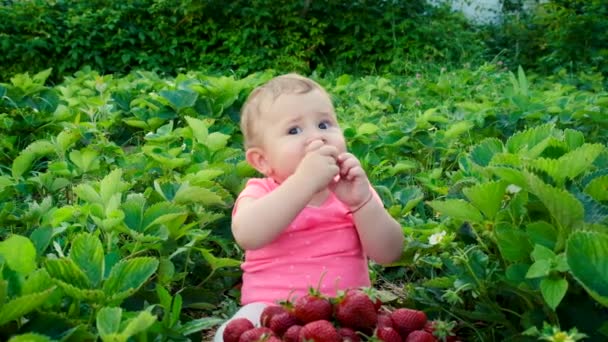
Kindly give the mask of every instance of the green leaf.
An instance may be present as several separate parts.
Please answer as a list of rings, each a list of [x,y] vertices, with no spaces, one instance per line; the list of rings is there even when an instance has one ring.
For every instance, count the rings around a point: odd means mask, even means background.
[[[95,189],[90,185],[88,184],[82,183],[75,187],[74,191],[78,197],[79,197],[83,200],[90,203],[97,203],[102,204],[102,199]]]
[[[436,200],[434,201],[430,201],[429,205],[439,213],[442,215],[466,221],[475,223],[479,223],[483,221],[483,218],[481,214],[474,206],[467,202],[461,199],[446,199],[448,200],[440,201]]]
[[[574,179],[586,170],[588,170],[595,160],[604,149],[604,146],[600,144],[585,144],[575,150],[565,154],[558,159],[538,158],[531,161],[531,165],[547,173],[560,185],[564,183],[566,179]]]
[[[421,202],[424,198],[424,194],[422,190],[418,187],[414,186],[409,186],[398,190],[395,194],[395,198],[403,205],[402,212],[408,212]]]
[[[23,174],[29,170],[32,164],[36,159],[40,157],[51,153],[55,151],[55,146],[50,142],[46,140],[39,140],[34,142],[29,145],[23,150],[20,153],[13,161],[12,168],[12,175],[14,179],[20,178]]]
[[[460,121],[449,125],[449,128],[445,131],[444,136],[446,139],[451,140],[458,137],[459,136],[468,131],[476,125],[472,122],[468,121]]]
[[[546,222],[542,221],[538,221],[529,224],[525,227],[529,238],[532,243],[536,245],[536,244],[541,245],[549,249],[554,250],[557,240],[557,232],[555,228],[550,224]]]
[[[26,275],[32,272],[36,269],[36,250],[34,244],[26,237],[14,234],[5,240],[0,242],[0,255],[5,261],[8,266],[14,271]]]
[[[142,224],[144,231],[157,224],[162,224],[174,219],[183,215],[188,215],[187,211],[182,207],[177,206],[169,202],[159,202],[149,207],[145,212]]]
[[[208,128],[204,121],[189,116],[185,116],[185,118],[192,131],[193,135],[198,143],[205,143],[209,134],[208,132]]]
[[[92,235],[83,233],[78,235],[74,238],[69,256],[87,276],[93,287],[98,287],[103,278],[104,272],[104,254],[102,245],[98,238]]]
[[[357,135],[369,135],[374,134],[380,129],[377,125],[370,123],[363,123],[356,129]]]
[[[226,147],[227,143],[230,138],[230,135],[227,135],[222,133],[216,132],[210,133],[205,143],[206,146],[213,152],[217,151],[225,147]]]
[[[178,333],[183,334],[181,335],[187,336],[200,331],[208,329],[221,324],[224,320],[220,318],[212,317],[203,317],[203,318],[192,320],[187,322],[177,329]]]
[[[558,278],[549,277],[541,279],[540,285],[541,293],[545,301],[549,306],[554,311],[562,300],[566,293],[568,288],[568,282],[563,278]]]
[[[124,213],[124,222],[128,228],[138,232],[143,232],[144,230],[143,221],[144,211],[146,200],[143,194],[129,194],[126,200],[122,205],[121,208]]]
[[[239,260],[228,258],[221,258],[215,257],[212,253],[205,249],[199,249],[204,259],[209,263],[210,267],[214,270],[224,267],[237,267],[241,265],[241,261]]]
[[[552,261],[543,259],[543,260],[536,261],[536,262],[531,265],[526,274],[526,278],[535,278],[547,276],[551,270],[551,262]]]
[[[534,261],[547,260],[551,261],[551,260],[555,259],[556,255],[552,250],[548,248],[541,245],[535,245],[533,251],[532,250],[531,256]]]
[[[566,254],[568,265],[573,276],[586,290],[592,297],[604,306],[608,307],[608,234],[596,232],[584,231],[578,231],[571,234],[566,247]]]
[[[126,340],[135,335],[142,332],[146,331],[150,326],[156,322],[157,318],[148,311],[140,311],[137,316],[129,320],[127,325],[120,335],[124,337]]]
[[[103,339],[108,335],[114,334],[119,332],[121,319],[122,315],[122,309],[117,307],[103,307],[98,311],[96,319],[96,326],[100,336]]]
[[[506,147],[507,151],[511,153],[520,154],[528,158],[535,158],[539,156],[549,144],[550,138],[552,138],[556,131],[553,124],[543,124],[514,134],[507,140]]]
[[[109,301],[119,301],[129,296],[139,289],[150,277],[156,270],[159,263],[157,259],[150,257],[138,257],[128,260],[122,260],[113,267],[108,278],[103,285],[103,291],[107,294]]]
[[[572,230],[581,228],[583,224],[584,214],[584,210],[582,205],[572,194],[565,190],[555,188],[542,182],[538,177],[533,174],[528,172],[524,172],[530,189],[530,192],[537,196],[548,210],[557,225],[558,231],[558,239],[556,245],[556,250],[560,250],[564,247],[565,241]]]
[[[480,210],[488,219],[493,220],[501,206],[507,184],[501,181],[496,182],[491,182],[480,184],[464,189],[463,190],[464,195],[471,201],[474,206]]]
[[[50,276],[53,278],[80,289],[91,289],[91,283],[89,279],[83,271],[77,265],[72,259],[63,258],[61,259],[48,259],[45,264],[45,267]]]
[[[176,204],[180,204],[199,203],[205,206],[223,205],[225,204],[221,197],[212,191],[206,188],[196,186],[192,186],[187,183],[183,183],[178,190],[173,200]]]
[[[590,195],[594,199],[599,202],[604,201],[608,201],[608,175],[602,175],[604,176],[597,177],[590,181],[584,189],[584,192]]]
[[[495,228],[496,240],[501,254],[505,260],[512,262],[528,260],[532,247],[529,242],[525,233],[517,228],[509,224],[498,224]]]
[[[473,162],[481,166],[488,166],[494,155],[498,153],[503,152],[504,148],[503,143],[499,139],[493,138],[486,138],[478,144],[474,146],[470,153],[470,156]]]
[[[174,110],[178,112],[182,109],[190,107],[193,107],[198,97],[198,93],[194,92],[190,90],[160,90],[159,95],[166,99]]]
[[[38,227],[30,234],[30,239],[33,243],[35,247],[37,255],[44,255],[44,252],[48,246],[52,238],[53,228],[49,227]]]
[[[52,342],[53,340],[46,336],[35,333],[27,333],[25,334],[17,335],[12,337],[7,341],[9,342]]]
[[[8,322],[18,319],[41,306],[42,306],[55,289],[53,288],[42,292],[30,294],[18,297],[8,302],[0,308],[0,326],[1,326]]]
[[[101,203],[105,204],[109,203],[109,202],[114,195],[119,194],[123,191],[124,186],[121,181],[122,173],[122,169],[116,168],[100,181],[100,191],[99,193],[103,202]]]
[[[71,151],[69,155],[70,160],[84,173],[92,170],[96,170],[100,168],[99,155],[97,151],[88,148],[83,149]]]
[[[57,146],[61,152],[65,153],[65,151],[76,143],[80,139],[80,134],[74,129],[65,129],[59,133],[56,138],[56,142]]]

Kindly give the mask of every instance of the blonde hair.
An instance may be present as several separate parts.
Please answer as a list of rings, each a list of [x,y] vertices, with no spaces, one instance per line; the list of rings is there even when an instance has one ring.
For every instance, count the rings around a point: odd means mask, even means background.
[[[243,134],[245,149],[255,146],[257,142],[255,122],[260,118],[263,112],[262,105],[268,104],[276,100],[279,96],[287,94],[306,94],[315,90],[319,90],[329,98],[331,98],[323,87],[313,80],[295,73],[290,73],[273,78],[264,84],[256,88],[250,93],[243,106],[241,112],[240,126]]]

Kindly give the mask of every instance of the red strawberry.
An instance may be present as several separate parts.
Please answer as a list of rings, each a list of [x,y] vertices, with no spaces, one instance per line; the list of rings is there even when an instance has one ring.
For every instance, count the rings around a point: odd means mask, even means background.
[[[372,287],[366,287],[361,290],[366,294],[367,294],[374,304],[376,311],[379,311],[383,304],[383,303],[380,298],[380,296],[378,290],[377,290]]]
[[[286,330],[292,326],[298,323],[297,317],[286,311],[285,312],[279,313],[274,314],[270,319],[269,326],[268,326],[275,334],[282,337]]]
[[[223,342],[238,342],[241,335],[246,331],[254,328],[253,323],[249,320],[245,318],[237,318],[228,322],[223,332]]]
[[[301,325],[293,325],[287,329],[283,336],[283,338],[284,342],[299,342],[299,334],[302,327]]]
[[[286,310],[284,307],[276,305],[272,305],[265,307],[262,312],[260,318],[260,325],[264,327],[269,327],[270,320],[275,314],[280,313],[286,312]]]
[[[339,334],[342,338],[342,342],[360,342],[360,339],[356,332],[353,329],[345,327],[342,327],[337,330]]]
[[[409,334],[405,340],[405,342],[437,342],[437,341],[433,336],[433,335],[423,330],[415,330]]]
[[[381,328],[377,328],[375,335],[380,341],[389,342],[402,342],[402,339],[400,335],[397,331],[390,327],[379,327]]]
[[[375,325],[379,328],[384,327],[388,327],[393,328],[393,322],[390,316],[390,314],[386,313],[381,313],[377,315],[377,325]]]
[[[394,310],[391,314],[391,319],[392,319],[394,328],[398,331],[400,335],[404,338],[411,332],[415,330],[423,329],[427,321],[426,314],[422,311],[404,308]]]
[[[377,313],[373,302],[365,293],[356,290],[354,291],[348,291],[345,295],[338,299],[335,315],[340,324],[343,326],[349,327],[359,331],[369,331],[375,327],[377,322]]]
[[[315,290],[311,290],[309,294],[299,298],[295,302],[294,313],[295,317],[305,324],[311,322],[319,320],[330,320],[332,316],[332,305],[330,301]]]
[[[330,321],[324,320],[318,320],[306,324],[300,331],[299,338],[300,341],[313,342],[342,342],[342,337],[338,333],[336,329]]]
[[[271,336],[275,336],[275,334],[269,328],[265,327],[258,327],[246,331],[242,333],[238,341],[239,342],[258,342],[259,340],[263,340],[263,338],[268,338]]]

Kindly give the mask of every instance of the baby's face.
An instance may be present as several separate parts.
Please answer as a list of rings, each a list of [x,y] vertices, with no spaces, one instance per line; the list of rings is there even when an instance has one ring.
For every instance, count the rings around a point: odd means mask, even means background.
[[[287,94],[279,96],[275,101],[263,107],[263,113],[257,128],[257,134],[261,134],[261,147],[272,170],[270,176],[281,182],[294,173],[305,154],[307,146],[315,140],[320,140],[337,148],[340,153],[346,151],[345,139],[340,128],[331,102],[327,95],[317,89],[305,94]]]

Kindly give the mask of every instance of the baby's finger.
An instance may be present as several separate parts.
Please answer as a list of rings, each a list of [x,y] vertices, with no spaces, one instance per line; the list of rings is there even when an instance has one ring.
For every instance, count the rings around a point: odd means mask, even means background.
[[[364,176],[366,174],[361,166],[356,166],[351,168],[350,168],[348,172],[345,176],[346,179],[350,181],[354,180],[355,178]]]
[[[310,142],[307,147],[306,150],[307,153],[313,151],[320,149],[322,146],[323,148],[324,143],[322,140],[318,139],[317,139]]]
[[[360,166],[360,165],[359,161],[355,158],[349,158],[344,160],[340,162],[341,170],[342,174],[347,174],[349,170],[353,168],[353,167]]]
[[[330,156],[335,160],[337,160],[338,156],[338,150],[335,146],[327,145],[323,145],[319,150],[319,152],[323,155]]]

